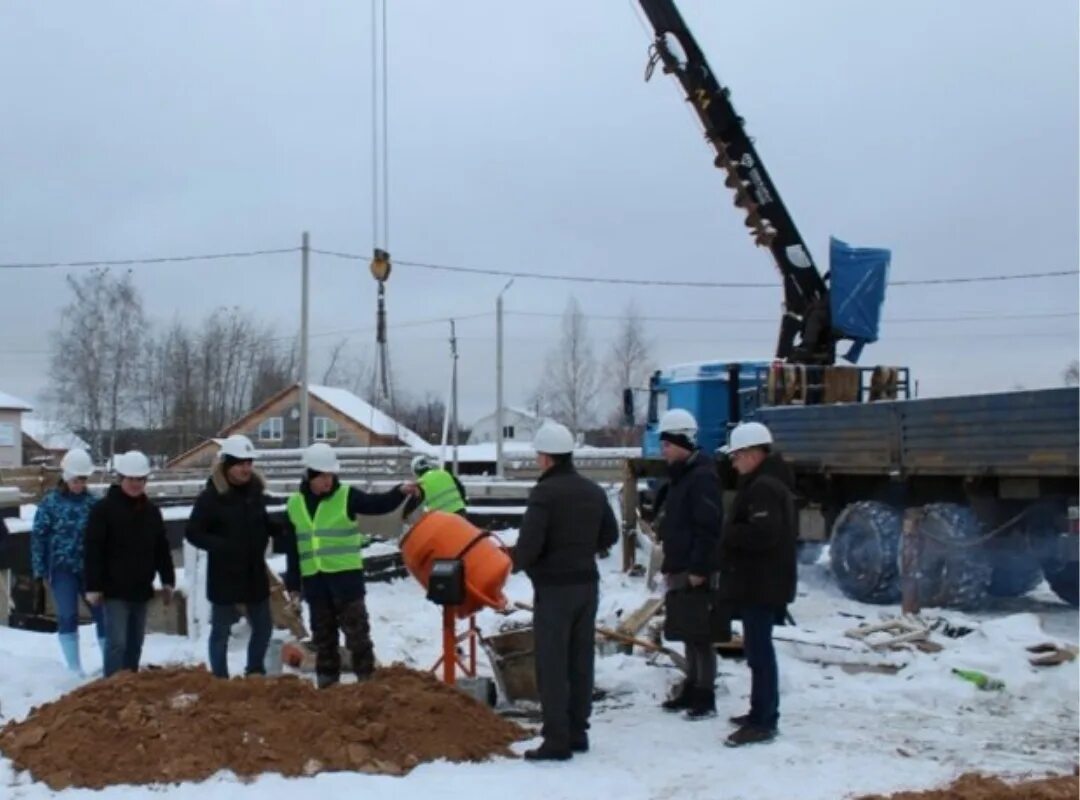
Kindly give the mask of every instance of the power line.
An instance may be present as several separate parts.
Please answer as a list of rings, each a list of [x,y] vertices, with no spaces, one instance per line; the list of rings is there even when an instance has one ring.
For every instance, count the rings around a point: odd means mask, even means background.
[[[884,318],[883,323],[916,323],[957,322],[997,320],[1017,320],[1063,318],[1080,319],[1080,312],[1042,312],[1025,314],[990,314],[954,315],[939,317],[908,317]],[[776,324],[778,317],[701,317],[645,316],[639,315],[634,318],[646,322],[723,324],[762,323]],[[506,310],[507,314],[526,317],[563,318],[563,313]],[[586,321],[596,320],[623,321],[627,319],[627,315],[603,315],[584,313]]]
[[[543,273],[450,265],[394,259],[396,265],[448,272],[554,281],[611,285],[664,286],[687,288],[747,288],[776,289],[779,284],[775,282],[691,281],[605,277],[582,275]],[[889,286],[914,286],[1020,280],[1080,275],[1078,270],[1055,271],[979,276],[968,276],[890,281]],[[312,252],[326,256],[350,260],[367,261],[369,257],[354,253],[313,248]]]
[[[0,269],[39,269],[129,266],[229,259],[236,258],[246,258],[293,253],[301,251],[299,247],[282,248],[205,254],[104,260],[88,260],[64,262],[26,262],[0,263]]]

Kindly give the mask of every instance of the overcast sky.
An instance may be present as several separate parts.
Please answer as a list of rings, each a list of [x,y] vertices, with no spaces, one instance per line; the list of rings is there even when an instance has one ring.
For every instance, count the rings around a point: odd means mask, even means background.
[[[281,0],[25,3],[1,4],[0,262],[121,258],[294,246],[307,228],[316,247],[367,252],[371,250],[370,7],[367,0],[288,2]],[[818,263],[826,260],[828,236],[894,249],[893,279],[1075,269],[1078,263],[1078,13],[1076,0],[768,0],[680,0],[680,8],[724,83]],[[514,270],[697,280],[769,281],[776,277],[767,252],[754,248],[697,128],[670,78],[642,82],[649,36],[629,1],[390,0],[391,252],[399,259]],[[887,323],[863,362],[911,365],[923,395],[1054,385],[1077,350],[1077,279],[1070,277],[1007,283],[893,288],[886,299],[886,318],[989,317],[972,321]],[[773,354],[781,289],[709,290],[588,286],[518,280],[505,298],[508,311],[560,314],[572,292],[588,315],[614,315],[633,299],[647,315],[713,320],[649,323],[658,363]],[[428,318],[490,314],[459,323],[463,419],[467,421],[494,408],[494,304],[505,279],[397,268],[388,286],[393,363],[401,386],[412,394],[445,390],[449,372],[447,325],[394,326]],[[139,267],[135,275],[151,319],[201,318],[218,304],[250,307],[288,333],[298,324],[299,257],[286,255],[251,260]],[[48,333],[67,297],[63,269],[0,272],[0,390],[34,400],[46,385]],[[370,360],[376,289],[365,264],[320,258],[313,260],[312,331],[361,329],[350,341]],[[557,317],[507,316],[507,400],[522,403],[540,378],[544,352],[559,335]],[[617,323],[596,319],[589,326],[599,355],[608,347]],[[313,338],[315,375],[335,337]],[[731,316],[765,318],[762,323],[723,323]]]

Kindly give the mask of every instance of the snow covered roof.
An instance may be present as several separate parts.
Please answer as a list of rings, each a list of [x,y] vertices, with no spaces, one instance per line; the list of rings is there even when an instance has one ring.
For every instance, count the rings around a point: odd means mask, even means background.
[[[416,433],[398,422],[366,401],[346,389],[316,385],[309,385],[308,390],[310,395],[333,407],[378,435],[396,438],[409,447],[417,451],[430,452],[432,446]]]
[[[30,417],[24,417],[22,421],[22,431],[46,450],[68,450],[74,448],[89,450],[90,445],[68,429],[62,423]]]
[[[29,404],[18,398],[0,391],[0,409],[30,412],[33,410]]]

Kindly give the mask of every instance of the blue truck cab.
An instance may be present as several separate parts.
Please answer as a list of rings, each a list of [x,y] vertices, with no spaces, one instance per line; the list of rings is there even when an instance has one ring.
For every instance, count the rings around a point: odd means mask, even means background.
[[[663,413],[670,408],[682,408],[692,413],[699,424],[698,443],[706,453],[712,453],[718,447],[726,443],[729,427],[740,420],[749,402],[756,396],[761,383],[761,374],[769,369],[771,361],[759,360],[755,361],[708,361],[683,364],[656,371],[650,378],[648,411],[643,443],[643,457],[660,457],[658,423]]]

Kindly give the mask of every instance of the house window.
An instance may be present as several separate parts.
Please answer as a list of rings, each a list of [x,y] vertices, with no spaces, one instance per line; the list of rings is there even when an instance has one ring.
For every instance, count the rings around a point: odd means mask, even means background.
[[[503,427],[503,435],[504,439],[513,439],[515,435],[515,428],[513,425],[509,425]]]
[[[314,425],[313,434],[314,441],[333,441],[337,439],[338,433],[338,424],[332,419],[324,417],[315,417],[313,421]]]
[[[273,417],[263,420],[260,424],[258,430],[258,439],[261,441],[273,441],[278,442],[283,440],[283,417]]]

